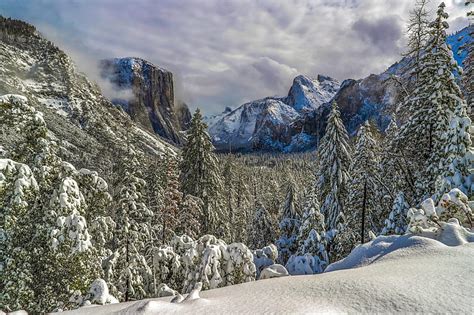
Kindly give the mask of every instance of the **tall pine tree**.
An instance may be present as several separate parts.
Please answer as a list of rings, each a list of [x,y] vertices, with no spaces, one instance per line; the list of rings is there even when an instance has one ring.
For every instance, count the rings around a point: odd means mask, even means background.
[[[435,182],[439,171],[439,164],[445,145],[442,136],[448,126],[452,114],[458,102],[462,102],[462,96],[461,91],[456,83],[453,73],[461,71],[453,58],[452,53],[446,42],[448,24],[446,20],[449,16],[444,10],[446,5],[442,2],[438,8],[436,20],[430,24],[429,32],[430,36],[425,51],[420,60],[421,70],[415,89],[403,102],[403,107],[412,114],[401,128],[398,138],[399,147],[403,147],[409,160],[413,162],[417,177],[417,193],[416,200],[422,200],[426,197],[430,197],[435,191]]]
[[[358,133],[357,143],[351,166],[351,181],[349,187],[349,192],[348,201],[346,205],[346,212],[347,222],[349,226],[354,232],[360,236],[361,243],[368,239],[369,230],[377,234],[380,228],[379,224],[380,206],[379,193],[382,188],[380,184],[379,169],[379,158],[377,150],[377,144],[372,135],[370,128],[369,123],[365,122],[361,127]]]
[[[222,198],[223,185],[217,158],[209,135],[206,130],[207,126],[202,120],[202,116],[198,108],[193,116],[189,130],[187,132],[187,141],[182,151],[182,161],[180,166],[181,172],[181,184],[184,195],[192,195],[200,198],[203,202],[203,209],[204,221],[202,225],[202,229],[204,233],[217,235],[222,238],[228,237],[228,225],[227,227],[228,216],[225,216]]]
[[[330,114],[329,115],[325,134],[321,141],[318,154],[320,167],[318,171],[317,190],[321,193],[322,201],[321,213],[325,216],[327,229],[337,229],[338,223],[344,222],[344,204],[347,194],[347,188],[349,180],[349,169],[351,162],[351,148],[349,144],[347,131],[341,119],[339,110],[336,102],[333,102]]]

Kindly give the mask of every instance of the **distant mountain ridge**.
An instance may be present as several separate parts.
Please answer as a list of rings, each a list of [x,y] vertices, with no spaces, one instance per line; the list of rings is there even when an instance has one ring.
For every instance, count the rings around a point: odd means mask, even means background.
[[[228,111],[220,115],[209,124],[209,132],[217,150],[252,151],[270,151],[293,152],[306,150],[315,148],[324,134],[331,101],[335,100],[339,105],[342,119],[350,135],[354,135],[362,123],[369,119],[375,122],[381,130],[385,129],[389,122],[391,113],[395,111],[396,104],[403,98],[403,90],[399,82],[389,79],[394,75],[400,77],[402,81],[406,79],[410,68],[411,59],[405,57],[380,74],[372,74],[362,79],[357,80],[351,79],[344,80],[341,85],[336,80],[320,75],[315,79],[300,75],[295,78],[289,92],[288,96],[280,98],[267,98],[243,104],[233,111]],[[449,36],[447,40],[452,49],[454,58],[461,65],[467,53],[462,50],[462,46],[474,42],[467,27]]]
[[[292,135],[291,131],[293,122],[303,117],[306,113],[314,111],[324,104],[330,101],[339,88],[340,84],[337,80],[319,74],[316,78],[300,75],[295,78],[287,96],[283,97],[270,97],[246,103],[234,110],[227,109],[222,115],[215,116],[213,120],[208,120],[209,126],[209,131],[217,150],[248,151],[256,150],[279,151],[293,151],[295,147],[301,146],[300,142],[304,143],[310,140],[300,135]]]

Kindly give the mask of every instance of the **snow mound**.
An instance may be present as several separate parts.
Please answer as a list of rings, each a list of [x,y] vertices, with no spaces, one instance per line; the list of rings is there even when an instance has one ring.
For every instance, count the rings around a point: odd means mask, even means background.
[[[280,277],[289,276],[289,274],[285,267],[279,264],[274,264],[269,266],[262,270],[259,280],[274,278]]]
[[[468,243],[474,242],[474,234],[460,225],[458,219],[450,219],[447,223],[441,222],[442,227],[435,232],[427,230],[418,235],[408,234],[404,235],[380,236],[370,242],[360,245],[353,250],[350,255],[343,259],[328,266],[326,272],[338,270],[362,267],[373,263],[385,256],[391,254],[395,256],[404,255],[408,255],[414,251],[426,250],[436,248],[442,248],[448,246],[459,246]]]

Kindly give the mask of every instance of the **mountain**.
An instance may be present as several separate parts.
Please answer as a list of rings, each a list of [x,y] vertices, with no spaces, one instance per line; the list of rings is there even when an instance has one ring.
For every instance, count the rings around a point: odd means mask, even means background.
[[[311,138],[305,134],[293,134],[292,129],[292,123],[308,113],[317,109],[325,103],[329,102],[338,90],[340,85],[338,81],[329,77],[318,75],[316,79],[301,75],[295,78],[287,96],[283,97],[270,97],[246,103],[233,110],[227,109],[220,115],[215,116],[207,120],[209,127],[209,132],[217,149],[223,151],[229,150],[238,151],[263,150],[270,151],[293,151],[300,147],[304,147],[306,142],[311,142]]]
[[[175,148],[153,133],[132,122],[127,114],[103,96],[98,86],[92,82],[83,74],[77,71],[71,59],[55,45],[40,35],[34,26],[21,21],[0,17],[0,94],[19,94],[27,97],[31,105],[43,112],[51,137],[58,140],[61,147],[61,152],[70,161],[80,167],[87,167],[97,170],[110,171],[110,162],[120,158],[126,139],[139,151],[150,156],[160,155],[166,152],[173,153]],[[2,145],[8,147],[12,142],[12,138],[18,135],[3,134]],[[0,123],[0,132],[5,132]]]
[[[268,98],[244,104],[232,112],[224,113],[211,123],[209,130],[217,150],[241,150],[250,151],[267,150],[287,152],[300,151],[315,148],[318,144],[325,131],[327,114],[329,113],[331,100],[335,100],[339,105],[342,118],[349,133],[355,135],[360,125],[367,120],[372,120],[381,130],[385,129],[389,122],[391,114],[395,111],[397,104],[402,100],[404,93],[401,83],[406,83],[411,66],[410,58],[405,57],[380,74],[373,74],[358,80],[350,79],[344,80],[341,85],[336,80],[319,75],[316,80],[305,76],[298,76],[294,80],[287,97],[281,98]],[[462,30],[449,36],[447,40],[453,51],[453,56],[461,66],[467,52],[461,46],[474,42],[467,27]],[[273,112],[281,109],[281,115],[284,119],[276,120],[271,124],[260,124],[266,120],[262,107],[271,103],[264,100],[276,100],[280,107],[273,106]],[[399,78],[394,81],[393,76]],[[288,108],[294,109],[292,113]]]
[[[180,103],[179,107],[175,104],[173,82],[173,77],[172,73],[149,62],[140,58],[128,57],[124,58],[114,58],[100,61],[100,68],[102,77],[109,80],[117,91],[119,95],[127,95],[127,91],[131,92],[127,99],[118,97],[112,99],[113,103],[122,107],[132,118],[136,122],[148,130],[154,132],[176,144],[182,144],[182,138],[180,131],[189,123],[190,114],[185,103]]]

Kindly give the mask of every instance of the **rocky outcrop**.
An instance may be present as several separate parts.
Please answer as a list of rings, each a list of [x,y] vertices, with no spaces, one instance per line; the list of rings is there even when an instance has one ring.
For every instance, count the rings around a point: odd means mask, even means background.
[[[175,105],[173,81],[173,76],[171,72],[154,65],[142,59],[138,58],[127,57],[102,60],[100,64],[101,72],[102,76],[110,81],[116,90],[119,97],[112,98],[113,103],[122,107],[132,118],[136,122],[145,128],[158,134],[176,144],[182,144],[182,138],[180,132],[189,122],[190,115],[186,105],[182,103],[178,106]],[[128,98],[123,98],[123,95],[128,95]]]
[[[190,111],[189,108],[186,103],[182,102],[178,102],[177,106],[176,107],[176,113],[180,128],[181,131],[185,131],[185,130],[189,129],[192,116]]]

